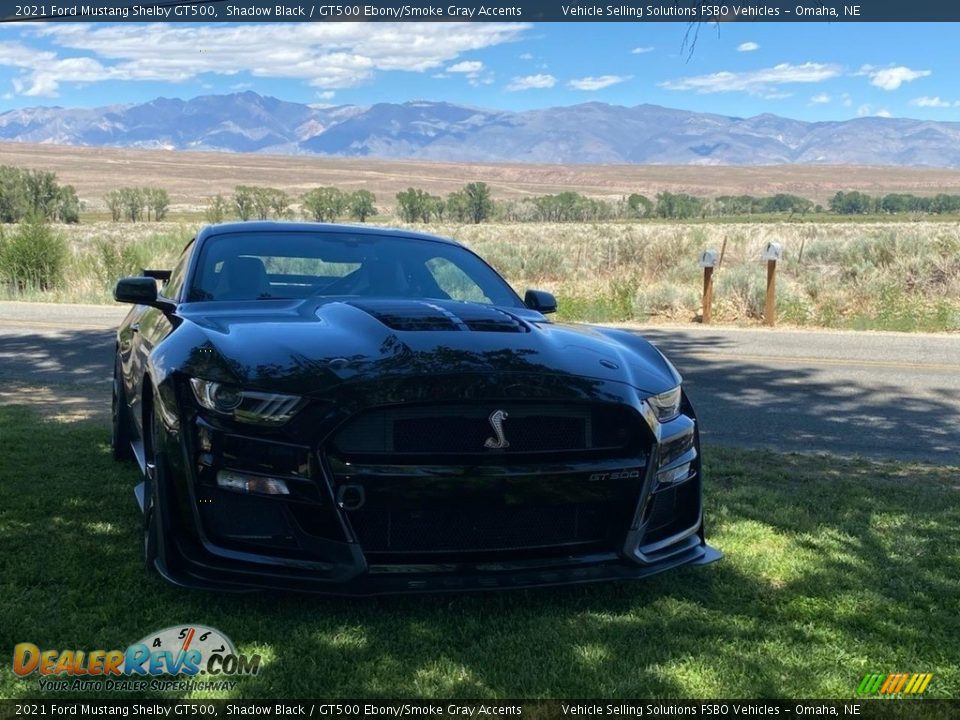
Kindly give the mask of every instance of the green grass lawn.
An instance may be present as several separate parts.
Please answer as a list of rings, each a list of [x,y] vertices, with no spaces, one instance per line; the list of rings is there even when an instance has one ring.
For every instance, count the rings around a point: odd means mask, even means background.
[[[14,643],[28,641],[45,648],[120,649],[151,631],[179,623],[201,623],[221,629],[246,653],[261,653],[265,662],[259,676],[243,679],[232,694],[238,697],[729,697],[851,697],[865,672],[933,672],[927,696],[960,697],[960,470],[949,468],[707,448],[707,507],[710,539],[727,557],[708,567],[683,569],[638,582],[503,593],[347,600],[271,593],[241,596],[179,590],[146,573],[141,562],[140,521],[132,492],[138,471],[111,461],[104,425],[44,422],[25,408],[0,406],[0,659],[0,698],[40,697],[36,675],[20,681],[9,668]]]

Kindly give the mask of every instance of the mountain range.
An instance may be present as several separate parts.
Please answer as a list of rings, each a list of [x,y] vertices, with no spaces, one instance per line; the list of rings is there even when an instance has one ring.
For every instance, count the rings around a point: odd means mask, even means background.
[[[497,111],[439,102],[416,101],[399,104],[320,106],[289,102],[251,92],[202,96],[188,100],[159,98],[146,103],[89,108],[39,107],[11,110],[0,114],[0,141],[70,145],[287,154],[303,154],[460,162],[514,162],[576,164],[767,165],[775,163],[960,167],[960,123],[866,116],[845,121],[805,122],[768,114],[744,118],[666,108],[648,104],[627,107],[596,102],[520,112]]]

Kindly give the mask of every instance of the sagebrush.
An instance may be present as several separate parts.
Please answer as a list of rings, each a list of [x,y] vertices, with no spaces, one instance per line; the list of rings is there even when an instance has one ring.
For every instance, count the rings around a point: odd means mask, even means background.
[[[714,319],[718,322],[757,323],[762,316],[766,273],[759,254],[768,241],[779,241],[786,251],[778,269],[777,306],[780,323],[804,326],[901,330],[960,330],[960,222],[878,223],[749,223],[703,224],[597,222],[593,223],[508,223],[416,225],[416,229],[454,237],[475,250],[507,278],[519,292],[530,286],[555,292],[560,302],[560,318],[601,322],[666,320],[691,322],[700,314],[702,274],[697,258],[707,247],[723,251],[723,264],[715,273]],[[116,278],[148,266],[169,267],[198,226],[168,223],[120,226],[100,223],[86,226],[60,226],[57,231],[68,237],[69,251],[64,272],[71,282],[25,295],[33,299],[75,302],[109,302]]]

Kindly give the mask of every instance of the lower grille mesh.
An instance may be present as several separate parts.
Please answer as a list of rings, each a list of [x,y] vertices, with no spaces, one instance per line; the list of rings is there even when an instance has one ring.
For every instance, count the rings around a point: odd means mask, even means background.
[[[650,543],[665,539],[691,527],[697,522],[700,507],[699,492],[699,480],[690,480],[673,487],[662,490],[654,494],[649,506],[646,530],[643,542]]]
[[[350,513],[350,520],[365,552],[462,552],[490,550],[507,550],[581,544],[601,541],[608,537],[612,518],[611,507],[603,505],[565,505],[549,507],[525,507],[490,509],[460,509],[400,511],[364,509]]]

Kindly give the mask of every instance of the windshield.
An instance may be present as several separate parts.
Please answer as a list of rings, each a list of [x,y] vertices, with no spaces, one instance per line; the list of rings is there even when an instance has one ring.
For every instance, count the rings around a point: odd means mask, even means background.
[[[457,300],[512,307],[522,307],[522,303],[505,281],[475,255],[459,246],[427,240],[365,234],[293,232],[241,232],[212,236],[205,241],[187,298],[191,301],[307,298],[314,296],[352,296]]]

